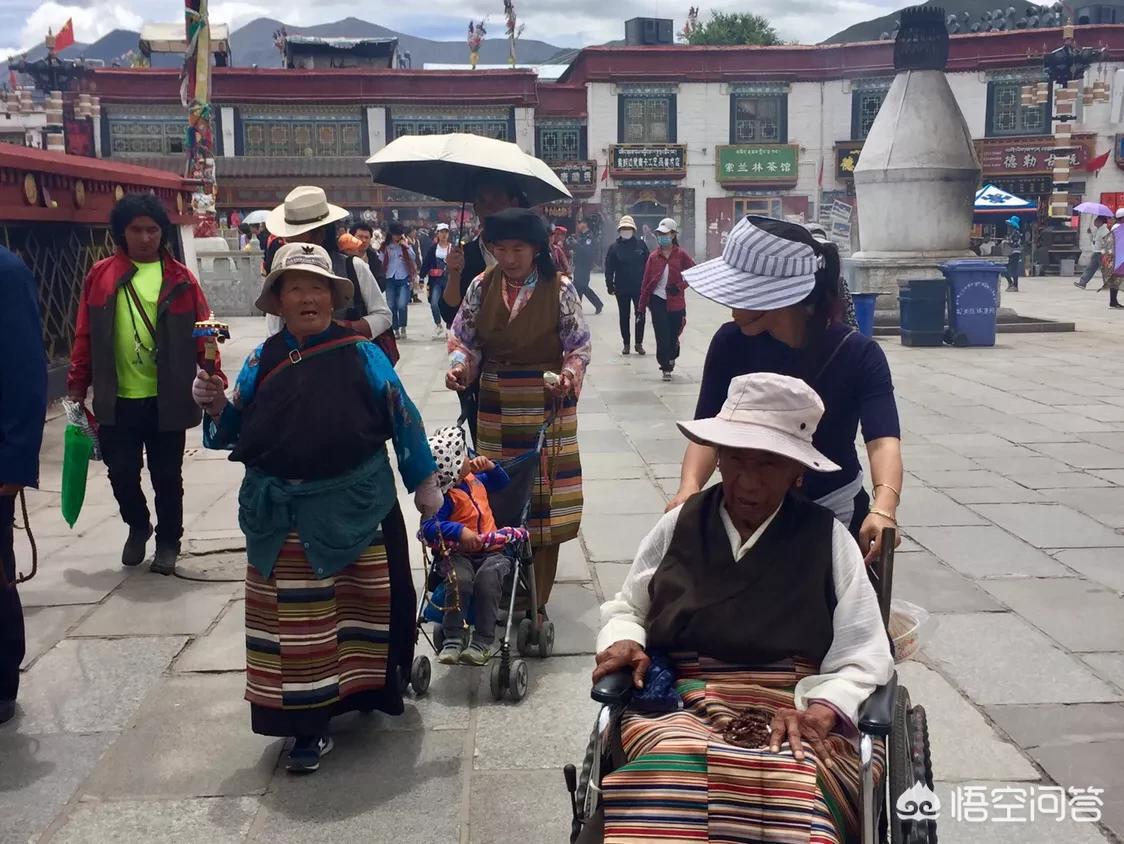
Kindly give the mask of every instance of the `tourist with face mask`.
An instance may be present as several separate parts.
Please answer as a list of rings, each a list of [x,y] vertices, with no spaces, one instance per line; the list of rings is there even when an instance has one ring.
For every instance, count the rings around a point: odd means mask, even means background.
[[[618,225],[618,238],[608,249],[605,260],[605,276],[608,293],[616,297],[618,304],[621,336],[623,342],[622,355],[630,355],[631,326],[635,325],[635,351],[642,356],[646,354],[644,349],[645,311],[638,305],[645,268],[650,253],[642,239],[636,236],[636,223],[630,215],[624,215]]]
[[[658,249],[649,256],[644,275],[639,304],[640,310],[650,310],[657,346],[657,360],[664,381],[670,381],[680,350],[679,337],[685,325],[686,313],[684,270],[694,266],[694,260],[677,244],[678,224],[672,218],[665,218],[659,222],[655,235]]]
[[[94,264],[83,283],[79,305],[67,384],[69,399],[82,404],[93,386],[93,413],[99,426],[100,446],[122,519],[130,530],[120,558],[124,566],[137,566],[145,560],[147,542],[154,532],[141,481],[142,468],[147,466],[156,499],[155,554],[150,570],[167,575],[173,574],[183,531],[183,494],[182,467],[187,429],[200,425],[201,415],[190,395],[196,370],[206,362],[205,340],[193,336],[195,322],[210,318],[210,310],[198,279],[169,251],[174,228],[159,200],[151,194],[127,194],[113,207],[109,222],[117,253]],[[212,360],[218,380],[223,380],[219,358]]]
[[[736,223],[722,256],[687,271],[684,276],[695,292],[731,309],[733,319],[715,332],[705,362],[696,413],[697,420],[717,415],[733,379],[748,373],[769,372],[801,378],[820,396],[826,410],[814,437],[815,446],[842,469],[829,474],[806,473],[801,490],[808,498],[831,510],[857,541],[868,563],[880,553],[882,529],[895,528],[903,476],[899,421],[890,369],[880,345],[843,322],[839,253],[834,244],[816,239],[803,225],[753,215]],[[717,452],[705,444],[691,443],[684,455],[680,487],[670,506],[675,507],[706,486],[716,468]],[[855,446],[860,423],[871,473],[870,493],[864,489],[864,475]]]

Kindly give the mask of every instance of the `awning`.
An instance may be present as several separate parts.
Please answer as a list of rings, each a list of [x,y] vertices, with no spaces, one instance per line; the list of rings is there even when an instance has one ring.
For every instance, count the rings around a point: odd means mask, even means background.
[[[1011,216],[1026,218],[1036,217],[1038,204],[1034,201],[1026,200],[1016,196],[993,185],[987,184],[977,191],[974,203],[974,222],[993,221]]]
[[[187,48],[184,22],[179,23],[152,23],[143,25],[139,40],[139,47],[142,53],[147,56],[153,53],[166,53],[183,54]],[[230,54],[229,37],[229,26],[225,24],[210,24],[211,48],[214,53]]]

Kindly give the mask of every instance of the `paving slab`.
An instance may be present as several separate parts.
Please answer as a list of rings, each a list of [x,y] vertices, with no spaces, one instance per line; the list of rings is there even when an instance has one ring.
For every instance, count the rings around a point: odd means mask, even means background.
[[[583,654],[592,654],[597,633],[600,629],[599,610],[600,603],[591,583],[582,584],[570,583],[556,583],[552,590],[549,605],[549,615],[555,625],[556,633],[554,653],[558,655]]]
[[[999,526],[1037,548],[1124,547],[1124,536],[1108,528],[1091,518],[1068,507],[1056,504],[982,504],[974,506],[977,511]]]
[[[140,842],[147,844],[240,844],[248,833],[259,807],[255,798],[210,798],[212,799],[121,801],[87,801],[79,803],[71,810],[64,825],[52,835],[51,841],[60,844],[102,844],[109,841]]]
[[[241,674],[181,675],[170,678],[148,696],[136,717],[133,727],[121,736],[83,788],[85,794],[102,799],[173,798],[250,795],[263,793],[270,781],[280,750],[279,740],[254,734],[249,727],[249,706],[243,699],[245,680]]]
[[[354,730],[335,733],[336,748],[324,761],[312,780],[278,771],[269,792],[259,800],[261,807],[248,840],[252,842],[298,844],[405,844],[411,842],[454,842],[459,841],[462,779],[461,775],[465,738],[464,731],[415,731],[391,732],[367,729],[357,723]],[[492,809],[502,812],[502,802],[491,802]]]
[[[560,546],[559,562],[556,574],[556,582],[562,582],[573,581],[582,582],[591,580],[591,569],[580,541],[569,541]]]
[[[1023,481],[1032,477],[1036,478],[1047,477],[1073,471],[1071,466],[1064,462],[1045,456],[1029,457],[1021,456],[1006,456],[987,458],[977,458],[977,462],[981,467],[1005,476],[1025,486],[1030,485]]]
[[[55,819],[116,737],[117,733],[107,732],[84,735],[64,734],[30,736],[12,729],[10,725],[0,729],[0,819],[0,844],[23,844],[35,840]]]
[[[185,637],[140,637],[105,640],[93,639],[66,639],[42,656],[22,678],[19,701],[20,713],[14,723],[18,732],[25,735],[37,735],[47,733],[90,733],[119,731],[129,725],[145,697],[159,684],[164,671],[186,642]]]
[[[644,464],[640,456],[631,451],[621,453],[605,454],[583,454],[581,458],[583,481],[629,479],[645,478],[647,475]]]
[[[1081,655],[1082,660],[1092,667],[1096,673],[1124,691],[1124,651],[1113,652],[1088,653]]]
[[[1056,495],[1059,489],[1090,489],[1094,490],[1109,488],[1111,484],[1091,471],[1084,471],[1074,470],[1066,472],[1019,475],[1019,483],[1028,489],[1039,491],[1045,496]]]
[[[1071,651],[1111,651],[1124,647],[1124,596],[1101,588],[1080,578],[1042,578],[1038,579],[1014,579],[986,582],[982,586],[996,598]]]
[[[909,661],[898,665],[899,681],[909,688],[912,705],[924,705],[928,718],[934,779],[953,781],[984,779],[1031,781],[1040,779],[1038,772],[1015,746],[998,735],[985,718],[959,691],[937,672],[917,662]]]
[[[583,517],[581,534],[591,562],[613,562],[632,561],[641,542],[658,521],[658,517],[650,515],[629,515],[611,516],[587,515]]]
[[[903,499],[898,511],[899,523],[906,527],[980,525],[987,523],[982,517],[941,492],[923,486],[910,488],[908,494],[903,493]]]
[[[1047,497],[1082,513],[1113,529],[1124,529],[1124,487],[1109,487],[1105,488],[1051,489],[1044,492]],[[1124,559],[1124,552],[1120,555]]]
[[[77,605],[73,606],[43,607],[29,607],[24,610],[26,649],[23,665],[25,669],[64,638],[68,630],[77,623],[90,608],[86,606]]]
[[[894,596],[917,604],[934,613],[981,611],[1002,611],[1003,607],[970,580],[925,550],[906,553],[896,553],[895,559],[893,590]]]
[[[603,600],[609,600],[619,592],[630,568],[632,563],[596,563],[595,568],[601,594]]]
[[[1042,494],[1035,490],[1020,486],[1011,482],[1011,487],[952,487],[941,490],[959,504],[970,505],[981,503],[1015,503],[1038,502],[1046,500]]]
[[[473,844],[497,844],[501,842],[534,842],[538,844],[569,844],[572,814],[561,770],[530,771],[526,770],[477,771],[472,774],[471,781],[469,841]],[[580,760],[574,763],[580,767]]]
[[[1075,657],[1065,652],[1025,621],[1011,613],[944,614],[923,648],[924,656],[944,675],[949,678],[976,704],[1070,703],[1124,700],[1120,692],[1101,680]]]
[[[974,488],[985,487],[1017,489],[1018,485],[1009,479],[1001,475],[984,469],[975,468],[968,470],[935,470],[919,476],[927,485],[945,491],[951,488]],[[910,474],[916,474],[911,467]]]
[[[424,696],[419,697],[411,692],[404,697],[404,713],[398,716],[390,716],[380,712],[368,714],[359,713],[342,716],[333,721],[333,730],[344,729],[351,731],[373,729],[393,731],[426,730],[464,730],[471,720],[473,709],[483,702],[491,701],[488,683],[489,666],[482,668],[467,666],[447,666],[439,664],[428,642],[421,639],[415,649],[415,655],[425,655],[431,660],[431,687]]]
[[[1067,815],[1061,823],[1053,817],[1037,817],[1033,822],[1028,820],[1029,806],[1035,802],[1038,788],[1043,787],[1036,784],[998,781],[962,783],[952,783],[937,781],[934,789],[941,803],[941,815],[937,824],[939,844],[1110,844],[1110,839],[1092,823],[1074,821]],[[959,789],[963,800],[973,793],[967,789],[982,789],[982,800],[988,804],[987,822],[971,822],[953,817],[954,789]],[[1010,816],[1024,820],[1011,822],[998,822],[993,819],[1003,815],[1003,811],[989,808],[996,802],[1016,805]]]
[[[615,428],[609,430],[583,429],[579,432],[579,445],[582,456],[596,454],[613,454],[621,452],[627,452],[630,448],[630,442],[619,429]]]
[[[1011,706],[991,706],[986,708],[987,715],[1014,741],[1024,748],[1059,745],[1082,744],[1091,742],[1124,739],[1124,704],[1092,703],[1088,704]]]
[[[246,664],[245,606],[245,600],[237,600],[230,603],[214,627],[204,635],[193,639],[176,661],[174,668],[179,672],[205,672],[244,671]]]
[[[997,577],[1063,577],[1073,573],[1047,555],[994,526],[982,525],[939,528],[910,528],[910,534],[915,540],[957,571],[974,579]]]
[[[19,587],[21,602],[26,607],[92,604],[98,603],[128,578],[143,573],[137,568],[124,568],[120,562],[120,553],[72,554],[73,548],[68,548],[65,554],[49,553],[40,548],[40,567],[34,578]],[[23,569],[26,573],[30,569],[24,565]]]
[[[493,703],[478,710],[475,765],[476,770],[519,769],[559,769],[569,762],[580,766],[599,706],[589,698],[594,660],[589,656],[557,657],[530,663],[530,684],[527,697],[521,704]]]
[[[200,634],[207,630],[234,596],[243,590],[242,584],[226,583],[202,584],[177,578],[146,573],[143,577],[132,578],[118,589],[80,625],[74,634],[81,636]]]
[[[628,514],[661,515],[665,509],[667,500],[660,490],[647,479],[622,479],[610,481],[583,481],[584,512],[598,516]]]
[[[1091,443],[1040,443],[1033,446],[1035,450],[1074,467],[1082,469],[1124,469],[1124,452],[1111,449]]]
[[[1124,792],[1124,765],[1120,764],[1124,756],[1124,737],[1112,740],[1060,745],[1046,745],[1031,749],[1030,753],[1052,779],[1065,788],[1086,788],[1093,787],[1103,789],[1103,824],[1117,836],[1124,837],[1124,800],[1119,799]]]

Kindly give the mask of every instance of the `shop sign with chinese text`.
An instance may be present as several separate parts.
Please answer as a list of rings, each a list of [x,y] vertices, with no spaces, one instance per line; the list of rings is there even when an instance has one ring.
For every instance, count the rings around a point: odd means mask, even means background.
[[[595,193],[597,181],[597,165],[595,161],[576,161],[555,163],[551,165],[553,170],[560,180],[570,191],[573,196],[590,196]]]
[[[1081,168],[1090,157],[1090,146],[1093,138],[1073,136],[1070,153],[1056,152],[1057,142],[1051,137],[1038,137],[1018,139],[991,139],[974,141],[984,175],[1009,174],[1041,174],[1052,173],[1056,162],[1067,159],[1070,167],[1074,169]]]
[[[721,183],[761,183],[773,185],[784,184],[795,185],[798,173],[798,146],[794,144],[764,144],[760,145],[721,145],[716,147],[716,178]]]
[[[681,178],[686,176],[686,146],[677,144],[622,144],[610,146],[610,174],[616,178],[655,175],[667,178]]]
[[[862,148],[862,142],[836,143],[835,150],[835,161],[836,179],[840,181],[851,180],[854,176],[854,170],[857,165]]]

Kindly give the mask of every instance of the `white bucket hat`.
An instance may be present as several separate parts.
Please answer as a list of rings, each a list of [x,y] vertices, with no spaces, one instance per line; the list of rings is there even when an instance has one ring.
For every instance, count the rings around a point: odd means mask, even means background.
[[[292,243],[281,246],[274,257],[272,271],[263,279],[261,291],[254,306],[267,314],[280,315],[280,301],[273,288],[275,282],[285,271],[299,270],[309,272],[331,280],[333,287],[333,306],[337,308],[342,307],[353,298],[354,292],[352,282],[348,279],[335,275],[331,259],[326,250],[319,245],[298,243]]]
[[[678,233],[678,223],[672,218],[665,218],[660,221],[656,230],[658,233],[667,234],[671,234]]]
[[[839,471],[840,467],[828,459],[813,446],[812,437],[825,409],[818,395],[803,380],[772,373],[753,373],[736,377],[731,381],[727,399],[716,417],[678,423],[678,427],[689,439],[699,444],[766,451],[788,457],[816,471],[823,472]]]
[[[298,186],[289,193],[282,204],[271,210],[267,216],[265,224],[268,231],[279,238],[292,237],[341,220],[350,215],[346,210],[338,206],[328,203],[324,190],[316,186]]]
[[[803,301],[814,289],[816,271],[823,266],[823,260],[807,243],[792,241],[772,234],[754,225],[749,218],[743,218],[731,230],[721,257],[697,265],[683,272],[683,277],[693,290],[706,298],[730,308],[759,311],[775,310]]]
[[[631,215],[625,215],[621,217],[617,227],[618,231],[625,228],[636,230],[636,225],[634,219]]]
[[[468,454],[464,431],[457,426],[448,426],[436,430],[427,440],[436,464],[437,481],[441,493],[445,494],[459,481],[461,467]]]

